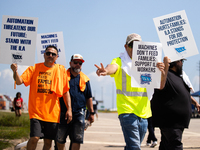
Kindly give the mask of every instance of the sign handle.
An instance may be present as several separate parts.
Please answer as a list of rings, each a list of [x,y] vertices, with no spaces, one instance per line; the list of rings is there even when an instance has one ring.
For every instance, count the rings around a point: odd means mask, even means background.
[[[14,89],[16,89],[16,72],[15,70],[14,77]]]

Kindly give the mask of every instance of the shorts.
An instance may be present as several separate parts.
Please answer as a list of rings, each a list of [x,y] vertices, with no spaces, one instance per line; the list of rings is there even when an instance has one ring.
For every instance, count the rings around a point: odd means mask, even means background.
[[[34,119],[30,119],[30,137],[40,137],[41,139],[45,138],[43,139],[49,139],[53,140],[55,139],[58,128],[58,123],[47,122],[36,119],[32,118]]]
[[[98,114],[98,110],[96,109],[94,109],[94,113],[97,114]]]
[[[21,109],[21,107],[15,106],[15,110],[17,110]]]
[[[61,112],[61,117],[56,138],[56,141],[62,144],[66,143],[66,139],[68,135],[72,143],[78,143],[82,144],[83,142],[84,133],[85,123],[85,112],[83,108],[81,111],[77,112],[73,112],[72,117],[72,121],[68,124],[67,125],[67,120],[65,120],[65,113]]]

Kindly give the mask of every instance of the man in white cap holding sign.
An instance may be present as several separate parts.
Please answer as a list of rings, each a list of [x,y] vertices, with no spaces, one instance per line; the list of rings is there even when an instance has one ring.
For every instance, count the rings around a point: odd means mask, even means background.
[[[125,150],[140,150],[140,146],[147,130],[147,118],[151,117],[150,101],[148,100],[146,88],[135,87],[131,87],[131,76],[132,54],[134,41],[140,41],[142,40],[140,35],[133,33],[128,35],[124,46],[125,48],[125,52],[120,54],[120,57],[114,58],[110,65],[109,63],[105,69],[101,62],[101,67],[95,64],[97,68],[96,72],[98,76],[104,76],[109,75],[115,79],[117,99],[117,109],[124,137],[126,143]],[[157,63],[158,68],[163,72],[164,67],[164,63]]]
[[[83,61],[84,63],[83,57],[79,54],[75,54],[71,56],[70,64],[70,68],[67,70],[68,80],[70,85],[70,89],[69,90],[71,98],[72,116],[72,122],[69,124],[67,124],[67,120],[65,120],[65,114],[67,111],[67,109],[62,98],[60,99],[61,111],[61,116],[56,139],[57,143],[58,150],[63,150],[65,145],[67,136],[69,135],[71,142],[70,146],[70,150],[79,150],[80,146],[83,142],[85,123],[85,115],[86,105],[90,113],[89,119],[90,123],[94,122],[94,113],[92,99],[92,94],[89,80],[91,80],[82,72],[81,72]]]

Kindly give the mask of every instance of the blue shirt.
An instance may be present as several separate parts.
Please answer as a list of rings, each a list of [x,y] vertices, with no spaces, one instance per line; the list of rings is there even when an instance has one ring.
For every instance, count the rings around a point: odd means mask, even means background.
[[[82,108],[85,109],[86,109],[86,103],[87,99],[92,98],[91,88],[90,85],[90,81],[86,82],[86,87],[83,93],[82,91],[81,91],[79,86],[80,74],[78,74],[75,78],[71,73],[71,78],[69,82],[70,88],[69,93],[70,91],[71,101],[72,112],[77,112],[81,110]],[[63,96],[61,99],[60,97],[61,112],[66,112],[67,110],[66,106],[63,100]]]

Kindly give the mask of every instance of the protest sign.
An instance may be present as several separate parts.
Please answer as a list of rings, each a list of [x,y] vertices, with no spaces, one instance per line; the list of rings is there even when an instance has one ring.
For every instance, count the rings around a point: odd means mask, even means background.
[[[9,64],[16,63],[19,65],[27,65],[29,66],[34,65],[35,59],[35,54],[36,42],[37,32],[38,18],[28,17],[10,16],[6,16],[4,15],[2,19],[1,37],[0,46],[0,63]]]
[[[162,52],[162,45],[161,43],[137,41],[134,41],[133,45],[132,60],[132,65],[131,82],[131,86],[134,87],[145,87],[149,89],[158,88],[160,88],[161,73],[157,67],[156,66],[157,62],[161,62]]]
[[[58,56],[59,54],[58,60],[57,58],[56,63],[63,65],[66,67],[66,63],[65,52],[64,46],[63,33],[61,32],[54,32],[52,33],[48,33],[38,34],[37,37],[37,50],[38,62],[43,62],[44,60],[44,59],[43,55],[47,46],[52,45],[56,47],[57,47],[58,51]]]
[[[153,19],[161,44],[162,42],[163,49],[165,56],[168,56],[171,60],[172,61],[180,60],[180,59],[192,56],[198,54],[198,50],[192,33],[186,14],[184,10],[177,12],[159,17]]]

